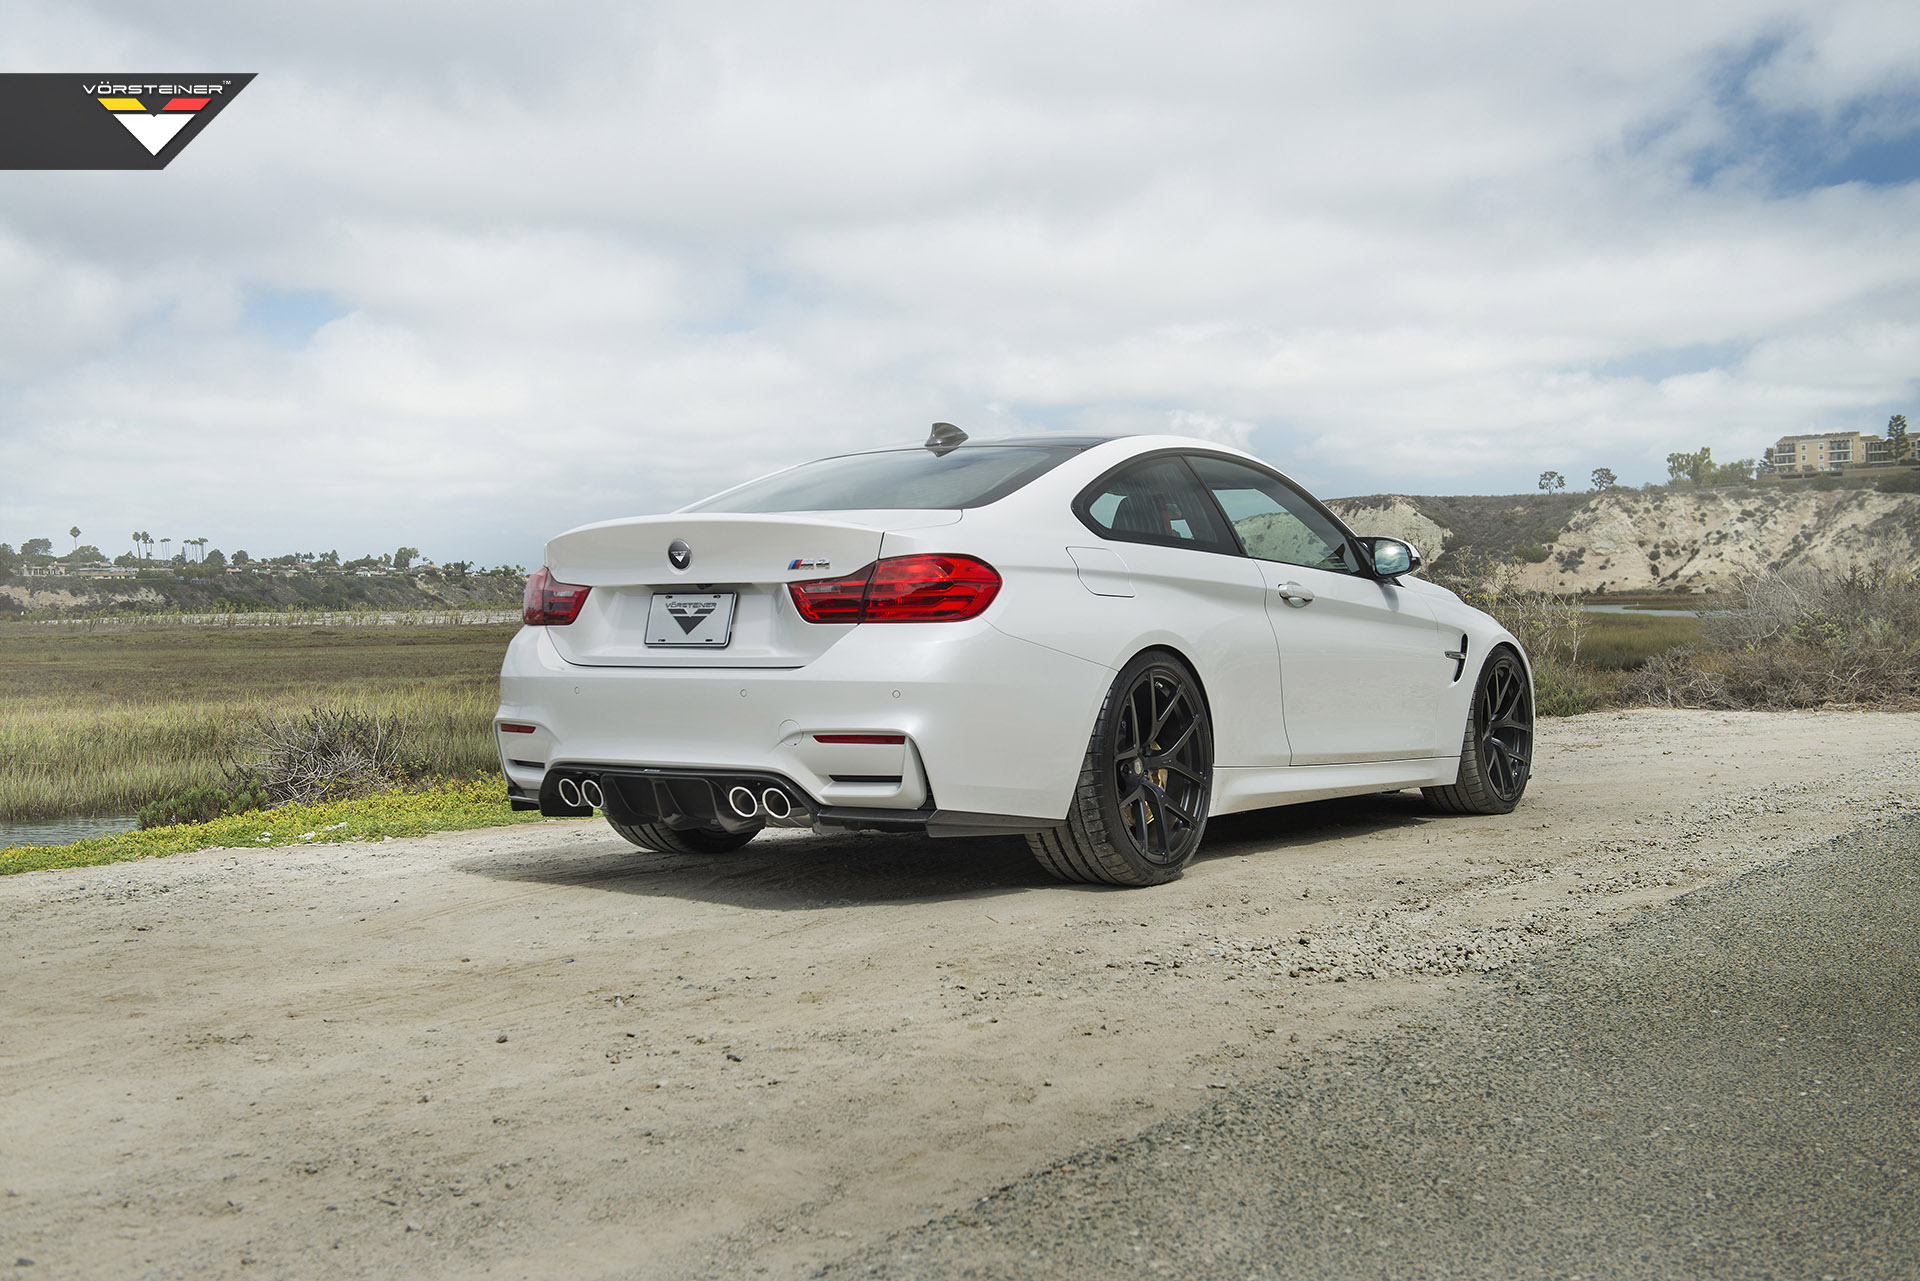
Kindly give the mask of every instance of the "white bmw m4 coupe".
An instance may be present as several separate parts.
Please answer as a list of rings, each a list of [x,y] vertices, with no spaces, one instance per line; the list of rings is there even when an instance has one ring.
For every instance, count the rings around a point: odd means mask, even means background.
[[[925,445],[830,457],[772,474],[669,514],[592,523],[556,536],[526,588],[524,622],[504,660],[496,734],[513,804],[551,815],[603,814],[625,839],[650,850],[710,854],[738,849],[768,825],[963,836],[1022,834],[1047,871],[1069,880],[1136,886],[1171,881],[1194,859],[1210,815],[1418,786],[1440,810],[1483,814],[1511,812],[1529,782],[1534,689],[1522,646],[1492,618],[1416,576],[1420,555],[1398,539],[1361,537],[1286,477],[1247,453],[1190,438],[1045,436],[975,442],[939,423]]]

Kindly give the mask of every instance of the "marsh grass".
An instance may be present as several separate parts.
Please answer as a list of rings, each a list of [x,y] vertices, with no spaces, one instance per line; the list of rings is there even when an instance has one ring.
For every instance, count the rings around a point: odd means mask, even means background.
[[[17,819],[134,812],[144,804],[224,780],[223,764],[266,716],[296,717],[320,706],[384,719],[396,726],[425,776],[462,777],[498,770],[491,728],[500,659],[515,626],[323,629],[148,629],[68,634],[12,623],[0,627],[0,818]]]
[[[1616,672],[1637,669],[1655,656],[1675,648],[1698,643],[1702,636],[1703,620],[1694,615],[1662,613],[1588,614],[1580,653],[1580,663],[1593,669]]]

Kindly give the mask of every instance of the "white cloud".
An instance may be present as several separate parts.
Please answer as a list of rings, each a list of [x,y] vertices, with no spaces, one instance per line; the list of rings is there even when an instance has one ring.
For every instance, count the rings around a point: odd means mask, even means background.
[[[523,5],[349,3],[311,12],[237,3],[156,9],[26,0],[0,37],[0,68],[253,69],[255,82],[165,174],[0,174],[0,540],[79,525],[206,534],[224,548],[420,546],[439,556],[524,561],[569,522],[667,506],[824,451],[920,438],[935,418],[984,434],[1047,429],[1176,430],[1255,447],[1322,492],[1515,488],[1545,468],[1662,477],[1668,450],[1705,443],[1733,458],[1808,425],[1874,427],[1913,396],[1920,187],[1845,186],[1780,196],[1761,182],[1774,160],[1730,154],[1710,183],[1694,182],[1695,157],[1740,139],[1721,99],[1731,65],[1769,109],[1836,112],[1913,93],[1916,32],[1901,7],[1868,3],[1378,4],[1340,9],[1246,3],[573,5],[531,22]],[[262,291],[328,301],[312,334],[270,334],[248,314]]]

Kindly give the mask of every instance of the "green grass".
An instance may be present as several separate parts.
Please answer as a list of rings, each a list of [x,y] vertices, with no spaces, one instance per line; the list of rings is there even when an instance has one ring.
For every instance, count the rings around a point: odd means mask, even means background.
[[[0,875],[54,868],[82,867],[212,848],[261,848],[397,838],[439,832],[545,821],[537,812],[511,810],[500,781],[480,779],[444,783],[416,793],[395,792],[355,800],[291,806],[222,817],[205,823],[179,825],[93,838],[58,846],[18,845],[0,849]]]
[[[1580,641],[1579,663],[1580,667],[1611,671],[1631,670],[1644,664],[1648,658],[1677,646],[1696,643],[1700,640],[1702,620],[1696,616],[1659,613],[1642,614],[1588,614],[1585,618]]]
[[[491,719],[497,705],[497,674],[506,643],[517,626],[224,629],[174,628],[73,633],[27,624],[0,625],[0,819],[124,813],[199,785],[220,782],[222,757],[262,711],[296,712],[322,703],[397,717],[430,774],[458,777],[498,771]]]

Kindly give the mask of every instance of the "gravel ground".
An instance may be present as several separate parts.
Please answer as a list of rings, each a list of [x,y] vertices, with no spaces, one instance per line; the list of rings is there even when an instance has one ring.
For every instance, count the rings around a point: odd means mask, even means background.
[[[1708,713],[1660,710],[1597,714],[1543,723],[1528,797],[1506,817],[1435,816],[1413,792],[1232,816],[1211,825],[1199,860],[1177,883],[1133,892],[1064,885],[1045,877],[1021,842],[775,833],[723,858],[635,851],[599,822],[573,820],[376,843],[224,851],[0,878],[0,1264],[30,1257],[34,1279],[171,1281],[335,1278],[794,1279],[975,1203],[986,1192],[1225,1097],[1318,1078],[1328,1050],[1413,1056],[1334,1065],[1399,1105],[1460,1107],[1480,1075],[1532,1053],[1537,1071],[1570,1062],[1571,1032],[1499,1043],[1497,1022],[1459,1034],[1445,1075],[1385,1036],[1435,1025],[1462,1000],[1558,951],[1578,956],[1622,921],[1920,807],[1920,715]],[[1321,1211],[1368,1240],[1390,1220],[1338,1173],[1365,1156],[1325,1125],[1337,1162],[1323,1169],[1278,1146]],[[1480,1196],[1529,1195],[1542,1170],[1495,1141],[1516,1106],[1488,1121]],[[1137,1243],[1150,1262],[1203,1257],[1169,1226]],[[1651,1016],[1612,1027],[1622,1055],[1664,1024]],[[1544,1029],[1559,1007],[1542,996],[1506,1006]],[[1188,1199],[1185,1218],[1217,1225],[1234,1205]],[[1625,1099],[1584,1109],[1627,1119],[1655,1130]],[[1329,1094],[1296,1097],[1310,1117]]]
[[[828,1278],[1324,1278],[1914,1278],[1920,1270],[1920,820],[1908,816],[1684,897],[1503,974],[1438,1023],[1343,1047],[1273,1081],[1232,1089],[1201,1111],[1073,1157],[819,1273]]]

